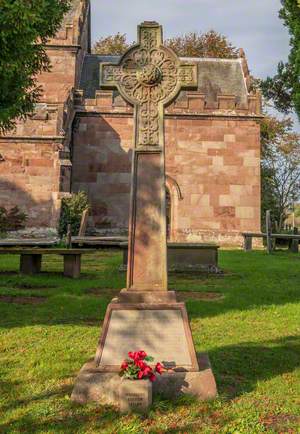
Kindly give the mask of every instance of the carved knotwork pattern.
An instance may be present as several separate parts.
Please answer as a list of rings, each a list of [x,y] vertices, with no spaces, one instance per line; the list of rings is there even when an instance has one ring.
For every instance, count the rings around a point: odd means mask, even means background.
[[[170,52],[161,47],[152,48],[157,45],[156,38],[156,32],[151,32],[151,30],[143,30],[142,37],[141,48],[137,48],[128,53],[123,60],[121,66],[107,65],[104,70],[104,79],[106,83],[117,83],[125,97],[138,106],[138,145],[157,145],[159,142],[159,108],[160,104],[167,100],[177,86],[179,75],[179,70],[175,59]]]
[[[140,44],[147,49],[150,50],[156,47],[157,47],[158,43],[157,38],[157,30],[155,29],[144,29],[146,28],[142,29],[141,28]]]
[[[163,107],[175,97],[182,87],[192,87],[196,86],[197,69],[195,65],[189,64],[182,64],[173,52],[162,45],[162,34],[160,26],[153,22],[146,22],[139,26],[138,37],[139,45],[132,48],[123,56],[119,65],[103,64],[101,80],[103,85],[112,88],[117,86],[124,99],[135,106],[136,120],[136,145],[163,145]]]

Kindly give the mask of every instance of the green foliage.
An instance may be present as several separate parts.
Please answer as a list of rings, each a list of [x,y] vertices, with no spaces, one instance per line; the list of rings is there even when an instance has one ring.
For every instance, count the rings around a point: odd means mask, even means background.
[[[9,231],[14,231],[22,229],[24,229],[27,218],[27,215],[23,212],[21,212],[19,208],[16,206],[8,210],[4,207],[0,207],[0,233],[5,233]]]
[[[71,197],[62,199],[61,212],[58,231],[61,238],[67,234],[67,228],[70,223],[71,226],[71,231],[72,235],[77,235],[80,227],[80,224],[83,211],[89,207],[89,204],[87,194],[82,191],[77,193],[73,193]]]
[[[14,126],[17,118],[25,119],[32,112],[41,92],[41,88],[36,83],[36,77],[39,73],[50,69],[49,59],[44,48],[47,39],[54,36],[60,25],[64,15],[69,7],[69,0],[0,0],[0,120],[0,132],[6,131]]]
[[[107,55],[121,55],[125,53],[133,44],[127,42],[126,34],[117,33],[117,34],[105,37],[101,37],[94,45],[92,50],[94,54]]]
[[[238,50],[228,41],[226,37],[212,30],[205,33],[199,33],[193,32],[172,38],[166,40],[164,44],[175,51],[179,56],[194,57],[210,57],[233,58],[238,57]],[[126,38],[126,34],[117,33],[116,35],[100,38],[95,44],[93,48],[94,53],[105,55],[123,55],[127,49],[131,47],[134,43],[129,43]]]
[[[133,363],[133,361],[128,360],[128,365],[126,369],[127,370],[122,371],[122,377],[126,379],[129,379],[134,380],[138,379],[138,374],[140,370],[140,368]]]
[[[291,49],[289,54],[288,63],[284,64],[283,62],[278,63],[277,73],[273,78],[269,77],[262,83],[262,90],[264,95],[268,100],[272,100],[275,106],[278,110],[287,113],[294,108],[300,120],[300,4],[298,0],[281,0],[282,6],[279,12],[279,17],[283,20],[284,24],[288,29],[290,34],[290,45]]]
[[[273,77],[268,77],[264,80],[260,80],[260,87],[263,95],[267,101],[272,101],[277,110],[283,113],[290,113],[293,109],[293,105],[292,94],[294,78],[294,74],[291,66],[287,63],[279,62],[277,69],[277,74]]]
[[[178,56],[189,57],[199,57],[222,58],[234,58],[238,57],[238,49],[231,44],[225,36],[213,30],[203,33],[192,32],[177,37],[171,38],[165,41],[165,45],[174,50]]]

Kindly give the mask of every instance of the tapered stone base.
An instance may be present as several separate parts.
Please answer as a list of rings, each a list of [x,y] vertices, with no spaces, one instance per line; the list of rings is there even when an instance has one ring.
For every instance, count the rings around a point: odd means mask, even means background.
[[[209,400],[217,397],[217,389],[215,380],[208,357],[205,353],[198,355],[199,372],[181,372],[165,373],[162,375],[157,375],[157,379],[153,384],[153,395],[158,394],[166,398],[171,399],[175,398],[183,394],[188,394],[196,397],[201,400]],[[71,397],[72,400],[78,403],[84,404],[91,401],[95,401],[101,404],[110,404],[119,405],[119,388],[121,379],[118,373],[105,373],[96,367],[94,359],[90,359],[82,368],[76,380],[74,388]]]

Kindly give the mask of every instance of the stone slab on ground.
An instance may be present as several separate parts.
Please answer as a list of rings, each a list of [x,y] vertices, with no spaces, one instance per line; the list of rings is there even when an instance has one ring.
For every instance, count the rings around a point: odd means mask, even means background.
[[[211,367],[208,354],[198,354],[199,372],[168,372],[158,376],[153,384],[153,395],[158,394],[167,399],[173,399],[185,394],[194,396],[201,400],[207,400],[214,399],[217,395],[217,389],[215,379]],[[83,366],[78,375],[71,397],[72,400],[78,403],[84,404],[88,402],[94,401],[100,404],[110,404],[119,405],[119,387],[122,380],[118,373],[105,373],[96,366],[94,359],[91,359]]]
[[[181,272],[203,271],[216,273],[221,271],[218,267],[218,253],[219,245],[212,243],[175,243],[167,242],[167,261],[168,271]],[[123,251],[123,262],[119,270],[124,272],[127,268],[128,258],[128,242],[120,243],[120,246]]]
[[[107,247],[119,248],[120,244],[127,241],[129,237],[121,236],[86,236],[82,237],[76,236],[71,238],[72,244],[72,245],[83,246],[92,246],[102,248],[109,248]]]
[[[21,239],[13,238],[3,238],[1,239],[0,240],[0,247],[16,247],[20,246],[33,247],[49,247],[54,246],[59,243],[59,239],[37,239],[33,238],[29,239],[25,239],[19,238]]]

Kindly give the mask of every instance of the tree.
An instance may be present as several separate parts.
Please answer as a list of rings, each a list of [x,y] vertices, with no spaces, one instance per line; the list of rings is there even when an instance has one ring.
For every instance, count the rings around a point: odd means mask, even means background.
[[[61,238],[67,234],[68,225],[71,225],[71,232],[73,235],[78,233],[83,212],[89,208],[88,196],[85,191],[80,191],[77,193],[73,193],[71,197],[62,198],[61,211],[58,232]]]
[[[121,55],[125,53],[133,44],[127,42],[126,34],[117,33],[116,35],[112,35],[105,37],[100,38],[94,45],[92,50],[94,54],[109,55]]]
[[[33,112],[36,103],[41,93],[41,89],[37,84],[36,78],[39,73],[50,69],[49,59],[45,50],[45,45],[48,39],[54,36],[58,29],[65,13],[69,7],[69,0],[0,0],[0,124],[0,132],[4,132],[14,127],[17,119],[24,119]]]
[[[277,74],[273,77],[269,77],[264,81],[262,83],[262,91],[266,99],[273,101],[275,108],[284,113],[288,113],[294,108],[300,120],[300,4],[299,0],[281,0],[282,7],[279,12],[279,17],[284,21],[284,25],[288,28],[290,35],[290,43],[291,49],[287,63],[279,62],[277,69]]]
[[[266,103],[273,102],[274,107],[279,111],[286,114],[291,112],[293,109],[292,91],[293,87],[294,75],[291,65],[280,62],[277,67],[278,73],[273,77],[268,77],[264,80],[260,80],[260,86],[262,93],[266,100]]]
[[[179,56],[192,57],[212,57],[233,58],[238,57],[238,50],[228,41],[226,37],[212,30],[202,34],[193,32],[180,36],[168,39],[165,41],[165,45],[173,49]],[[95,44],[93,48],[94,53],[106,55],[121,55],[134,44],[128,43],[125,34],[116,33],[118,34],[110,36],[104,38],[100,38]]]
[[[261,164],[262,174],[262,223],[264,224],[265,211],[270,208],[273,218],[277,224],[278,230],[281,230],[288,213],[299,196],[300,180],[300,136],[292,131],[293,124],[291,119],[279,120],[274,117],[266,116],[261,124],[262,158]]]
[[[187,57],[205,57],[228,58],[234,58],[238,57],[238,49],[229,42],[226,37],[212,30],[202,34],[200,33],[193,32],[165,40],[165,45],[173,49],[178,56]]]

